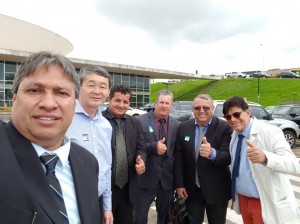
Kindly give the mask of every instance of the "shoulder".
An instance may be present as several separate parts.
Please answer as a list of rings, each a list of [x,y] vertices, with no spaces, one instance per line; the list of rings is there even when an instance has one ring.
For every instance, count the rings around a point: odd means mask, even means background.
[[[97,163],[97,159],[96,158],[93,154],[83,147],[77,144],[78,143],[71,142],[71,144],[70,153],[71,153],[76,156],[78,156],[83,160],[88,161],[92,161]]]

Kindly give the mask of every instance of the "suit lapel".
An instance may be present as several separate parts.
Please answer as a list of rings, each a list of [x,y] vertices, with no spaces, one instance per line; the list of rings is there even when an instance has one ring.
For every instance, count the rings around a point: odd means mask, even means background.
[[[153,131],[155,135],[156,140],[159,141],[160,139],[159,140],[159,135],[156,124],[154,115],[153,111],[151,111],[148,116],[149,121],[149,125],[148,129],[149,127],[149,132],[151,132],[150,128],[152,128]]]
[[[29,141],[21,135],[17,131],[10,122],[7,126],[7,131],[15,154],[25,179],[28,185],[28,188],[32,195],[37,200],[41,207],[49,217],[55,223],[61,223],[61,218],[58,212],[59,210],[49,186],[46,176],[39,159],[37,154],[30,141]]]

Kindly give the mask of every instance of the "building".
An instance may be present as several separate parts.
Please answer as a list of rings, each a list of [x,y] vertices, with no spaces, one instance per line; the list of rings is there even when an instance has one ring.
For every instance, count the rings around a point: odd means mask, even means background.
[[[1,34],[0,37],[0,111],[8,110],[12,105],[12,95],[11,88],[15,73],[16,72],[21,61],[33,52],[44,50],[48,51],[57,52],[66,55],[73,50],[73,45],[66,39],[55,33],[43,28],[27,22],[3,15],[0,15]],[[150,79],[193,79],[202,78],[201,75],[164,70],[127,65],[88,60],[75,58],[69,58],[73,63],[77,70],[79,70],[83,67],[91,65],[99,65],[106,69],[112,75],[112,84],[125,84],[129,86],[132,92],[131,107],[140,107],[150,102]]]

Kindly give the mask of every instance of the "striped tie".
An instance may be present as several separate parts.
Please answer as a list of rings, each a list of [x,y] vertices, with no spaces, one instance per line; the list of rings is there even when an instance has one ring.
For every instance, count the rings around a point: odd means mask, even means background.
[[[59,159],[57,155],[56,154],[52,155],[46,154],[42,154],[44,155],[40,156],[40,161],[45,165],[46,169],[46,176],[51,188],[54,195],[59,208],[59,211],[62,217],[64,222],[61,223],[69,223],[69,222],[63,197],[61,188],[58,180],[55,175],[55,167],[58,160]]]

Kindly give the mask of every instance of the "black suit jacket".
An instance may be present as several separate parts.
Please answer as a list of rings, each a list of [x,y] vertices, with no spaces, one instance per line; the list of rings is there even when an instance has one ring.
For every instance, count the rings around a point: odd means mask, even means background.
[[[155,119],[153,111],[147,113],[139,116],[137,118],[140,122],[142,127],[142,131],[146,142],[147,154],[147,158],[146,169],[145,173],[138,177],[138,184],[140,188],[151,190],[154,189],[159,181],[161,182],[162,189],[166,190],[170,190],[174,189],[173,168],[173,155],[176,139],[177,130],[179,126],[180,122],[169,116],[168,120],[167,147],[167,153],[161,156],[157,154],[157,143],[160,139],[159,138],[159,131],[158,131],[155,123]]]
[[[135,169],[136,159],[139,154],[145,163],[146,164],[147,157],[146,152],[145,146],[145,142],[142,134],[141,127],[138,121],[134,117],[124,114],[125,128],[125,138],[127,154],[128,166],[129,195],[130,201],[133,205],[135,203],[137,194],[136,195],[137,189],[137,173]],[[114,119],[112,115],[109,111],[109,107],[106,110],[102,112],[103,116],[109,121],[113,128],[113,133],[111,147],[112,145],[112,187],[115,183],[115,172],[116,166],[115,162],[116,156],[115,157],[116,147],[116,138],[115,140],[116,135],[115,130],[116,132],[116,124]]]
[[[229,149],[229,145],[231,138],[232,130],[225,121],[215,117],[213,117],[211,123],[208,128],[205,135],[207,140],[216,151],[216,157],[214,161],[212,161],[199,155],[197,162],[197,168],[200,184],[205,200],[210,204],[218,204],[230,200],[231,179],[229,167],[231,160]],[[174,166],[175,184],[176,188],[180,188],[185,187],[189,196],[192,197],[194,193],[195,187],[196,159],[195,161],[195,119],[191,119],[181,124],[178,131],[175,151],[174,156]]]
[[[4,125],[1,121],[0,126],[0,178],[1,182],[0,187],[0,223],[11,223],[16,224],[23,223],[46,224],[61,223],[61,219],[58,208],[48,183],[43,169],[38,156],[30,141],[20,134],[11,123]],[[72,142],[69,157],[70,164],[72,171],[81,223],[91,224],[89,223],[100,223],[99,210],[99,203],[97,190],[98,184],[98,164],[96,158],[86,150]]]

